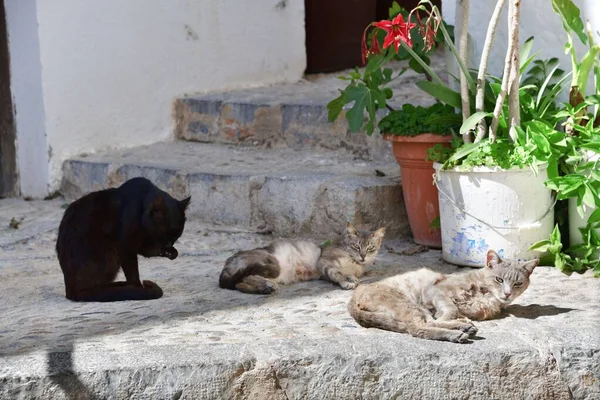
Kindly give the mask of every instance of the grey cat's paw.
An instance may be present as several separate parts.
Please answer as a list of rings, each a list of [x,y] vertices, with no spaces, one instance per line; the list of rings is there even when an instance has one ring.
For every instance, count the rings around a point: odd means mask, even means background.
[[[475,325],[471,323],[466,323],[468,324],[461,325],[459,328],[459,330],[469,335],[469,337],[475,336],[477,334],[478,330],[478,329]]]
[[[358,287],[359,281],[359,280],[353,276],[350,276],[346,278],[346,280],[339,283],[343,290],[350,290],[355,289],[357,285]]]
[[[468,343],[469,341],[469,335],[466,333],[460,331],[456,331],[449,339],[449,341],[456,343]]]

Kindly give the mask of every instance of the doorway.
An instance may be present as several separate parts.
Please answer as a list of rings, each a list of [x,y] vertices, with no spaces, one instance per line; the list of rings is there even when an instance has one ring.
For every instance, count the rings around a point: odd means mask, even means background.
[[[0,197],[17,196],[17,188],[16,144],[16,131],[13,110],[13,105],[10,84],[10,72],[8,42],[8,38],[4,0],[0,0]]]
[[[371,22],[389,18],[389,10],[394,0],[305,0],[305,13],[307,64],[306,73],[313,73],[332,72],[355,67],[361,65],[361,41],[364,30]],[[418,4],[420,0],[396,0],[403,8],[410,10]],[[433,0],[432,3],[441,8],[441,0]]]

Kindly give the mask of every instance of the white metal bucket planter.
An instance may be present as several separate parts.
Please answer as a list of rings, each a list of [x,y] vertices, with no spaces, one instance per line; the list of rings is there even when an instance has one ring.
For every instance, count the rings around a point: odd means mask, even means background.
[[[544,182],[547,178],[546,166],[540,166],[537,176],[530,168],[504,170],[497,168],[477,167],[468,171],[450,170],[441,170],[441,164],[435,163],[435,184],[438,186],[443,260],[455,264],[476,267],[485,266],[487,249],[494,249],[502,257],[523,260],[539,257],[541,252],[527,250],[533,243],[549,238],[554,226],[554,210],[555,199],[551,191],[544,186]]]

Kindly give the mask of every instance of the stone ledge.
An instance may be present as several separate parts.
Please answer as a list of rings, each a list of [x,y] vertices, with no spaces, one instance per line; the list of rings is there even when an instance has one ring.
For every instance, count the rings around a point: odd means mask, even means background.
[[[191,195],[190,216],[204,222],[243,227],[259,231],[269,231],[285,236],[311,233],[317,237],[328,237],[337,232],[343,231],[346,221],[351,220],[360,225],[388,227],[388,237],[410,235],[403,203],[398,168],[395,163],[379,163],[360,160],[335,152],[321,153],[283,149],[265,151],[260,148],[242,148],[234,146],[176,141],[172,143],[163,143],[122,151],[75,158],[65,162],[62,193],[71,199],[92,191],[116,186],[135,176],[144,176],[179,199]],[[385,177],[376,176],[375,170],[384,171]]]
[[[26,202],[14,199],[0,200],[0,398],[5,399],[244,399],[486,399],[571,399],[594,400],[600,398],[600,283],[589,274],[568,277],[549,267],[537,267],[530,286],[501,319],[477,323],[479,339],[465,345],[422,340],[406,335],[359,327],[346,311],[352,293],[320,280],[283,287],[276,296],[254,296],[218,288],[217,281],[223,262],[236,250],[262,246],[272,240],[271,236],[217,229],[190,218],[177,245],[181,255],[176,260],[140,259],[140,277],[158,282],[166,294],[156,301],[82,304],[65,300],[62,275],[54,252],[56,232],[63,210],[64,200]],[[389,241],[362,282],[371,282],[393,274],[410,271],[425,265],[440,272],[451,273],[463,270],[440,261],[441,252],[432,250],[407,257],[401,253],[414,247],[410,242]],[[11,217],[24,218],[17,237],[7,225]]]

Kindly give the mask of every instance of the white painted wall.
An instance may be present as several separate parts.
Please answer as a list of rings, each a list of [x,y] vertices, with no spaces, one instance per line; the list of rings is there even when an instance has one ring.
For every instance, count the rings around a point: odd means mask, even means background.
[[[535,37],[532,53],[539,52],[540,59],[546,59],[554,57],[559,58],[562,69],[566,71],[571,71],[570,58],[564,54],[564,45],[566,41],[566,36],[559,16],[554,13],[550,0],[527,0],[521,2],[520,42],[522,43],[531,36]],[[497,0],[470,0],[469,34],[473,44],[474,56],[470,61],[470,66],[478,67],[489,21]],[[488,72],[497,76],[502,75],[508,38],[507,9],[508,5],[505,5],[500,21],[490,56]],[[580,8],[583,21],[589,19],[592,23],[595,31],[600,30],[600,0],[572,0]],[[443,0],[442,6],[445,21],[452,25],[456,23],[457,0]],[[578,39],[575,38],[578,50],[584,49],[583,45],[579,46]]]
[[[31,197],[44,197],[48,192],[48,169],[49,149],[46,135],[42,88],[40,56],[37,29],[37,17],[36,0],[4,0],[7,23],[7,31],[10,47],[11,92],[13,96],[13,106],[16,111],[15,120],[17,135],[17,165],[19,176],[19,184],[21,195]]]
[[[48,181],[50,191],[60,188],[62,162],[72,155],[106,149],[132,147],[172,138],[172,103],[175,97],[183,94],[301,79],[306,63],[304,20],[304,2],[300,0],[86,0],[37,0],[37,17],[46,133],[50,155]],[[25,111],[17,110],[17,119],[28,118]],[[8,0],[9,3],[31,2],[36,0]],[[10,43],[12,52],[21,43]]]

